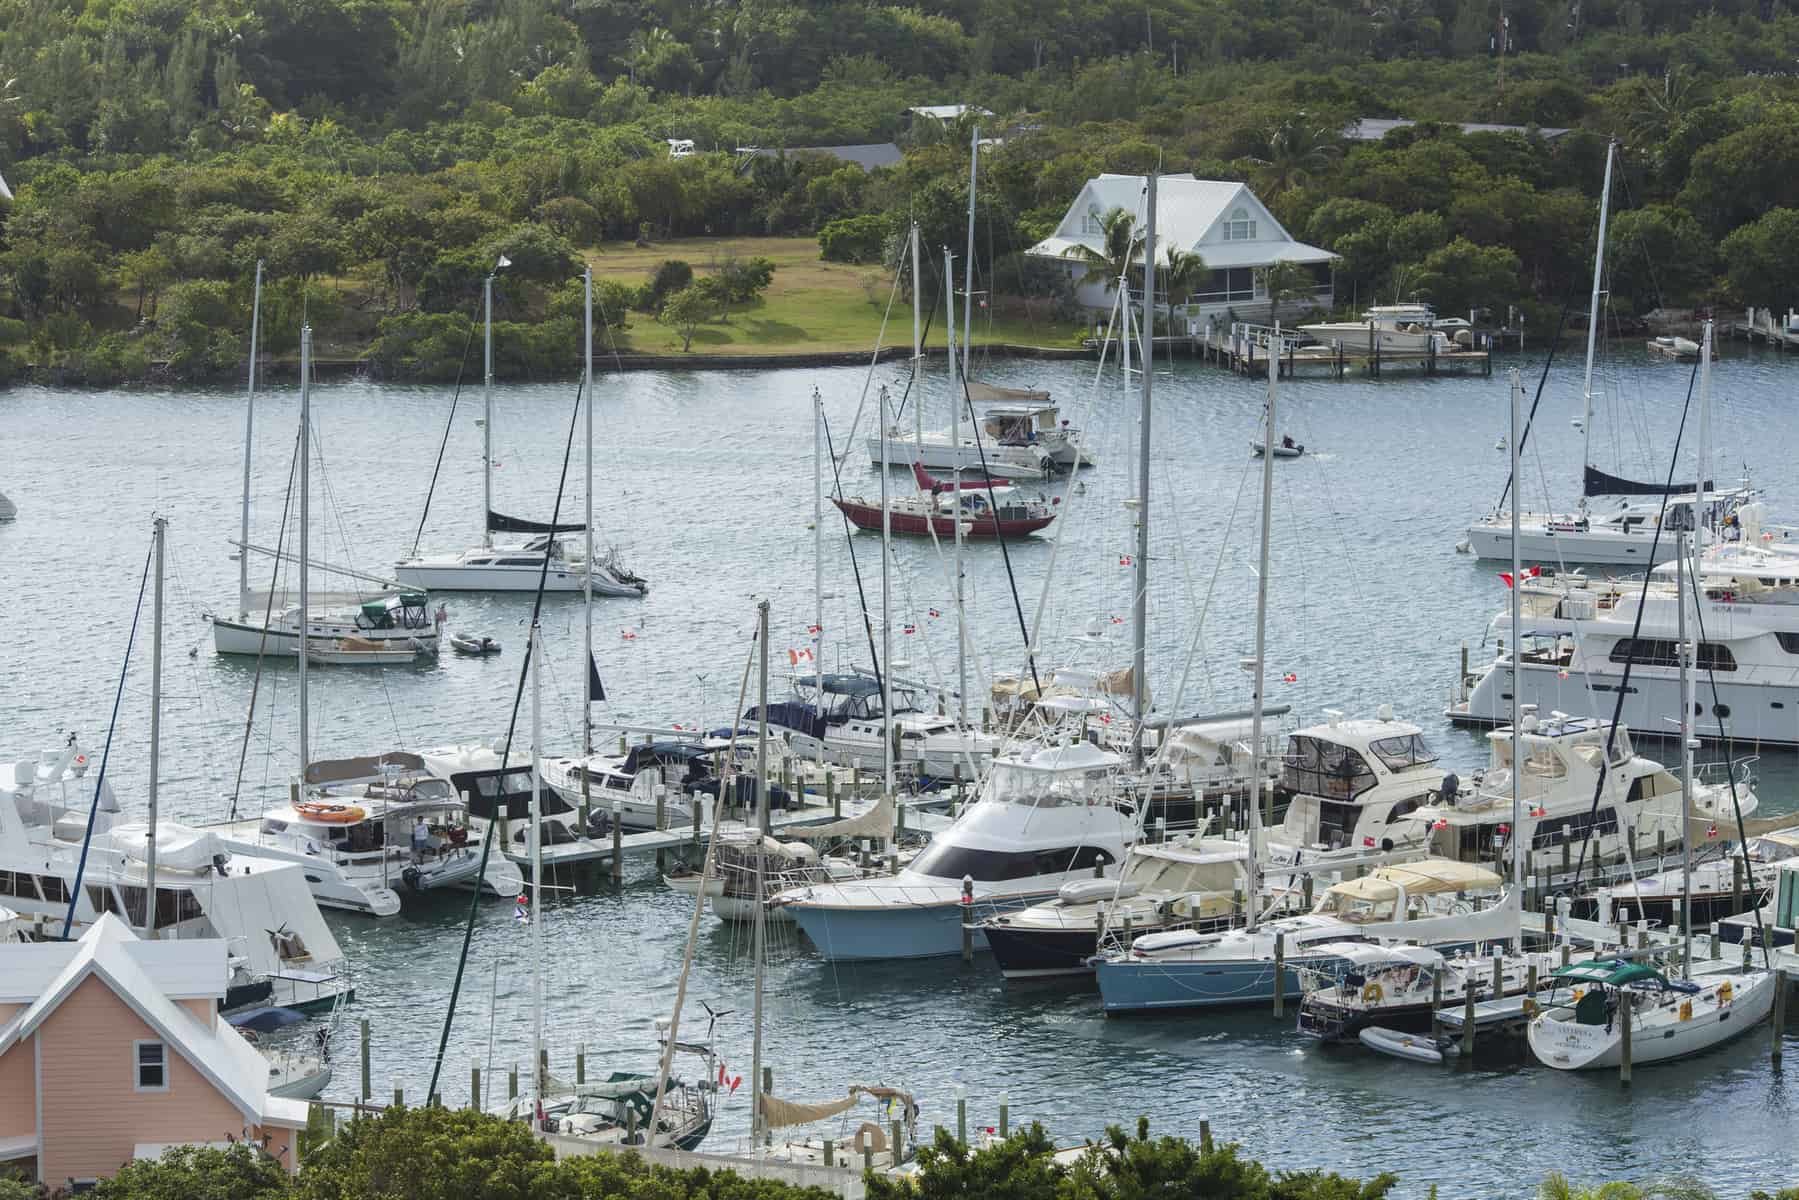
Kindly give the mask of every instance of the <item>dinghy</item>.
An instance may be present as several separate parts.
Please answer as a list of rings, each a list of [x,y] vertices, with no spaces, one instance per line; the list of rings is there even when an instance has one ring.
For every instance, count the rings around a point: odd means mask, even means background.
[[[1304,445],[1294,443],[1290,438],[1283,440],[1282,444],[1273,448],[1273,456],[1277,458],[1295,458],[1301,456],[1304,452]],[[1261,441],[1252,441],[1250,445],[1254,456],[1260,457],[1267,451]]]
[[[1454,1043],[1435,1039],[1426,1034],[1411,1033],[1379,1027],[1366,1027],[1359,1032],[1358,1039],[1364,1047],[1377,1053],[1409,1061],[1434,1064],[1442,1064],[1446,1054],[1456,1054]]]
[[[451,647],[458,653],[481,656],[499,653],[503,647],[498,640],[486,636],[461,633],[455,633],[450,636]]]

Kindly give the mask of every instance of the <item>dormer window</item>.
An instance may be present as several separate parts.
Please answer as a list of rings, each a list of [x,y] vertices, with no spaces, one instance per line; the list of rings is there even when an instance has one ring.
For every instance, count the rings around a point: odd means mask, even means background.
[[[1224,222],[1224,241],[1254,241],[1257,236],[1256,222],[1245,208],[1234,209],[1228,220]]]
[[[1082,221],[1082,235],[1103,235],[1105,231],[1104,215],[1096,204],[1090,205]]]

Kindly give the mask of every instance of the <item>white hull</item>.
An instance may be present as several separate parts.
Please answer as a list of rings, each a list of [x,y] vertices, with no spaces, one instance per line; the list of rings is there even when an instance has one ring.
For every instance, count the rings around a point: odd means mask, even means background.
[[[1692,997],[1672,994],[1675,998],[1649,1009],[1646,994],[1637,998],[1631,1031],[1633,1066],[1684,1058],[1707,1051],[1749,1031],[1771,1014],[1776,976],[1769,971],[1756,974],[1700,975],[1693,982],[1704,985],[1701,993]],[[1617,1026],[1576,1024],[1569,1008],[1557,1008],[1531,1022],[1527,1036],[1533,1055],[1543,1064],[1559,1070],[1618,1068],[1622,1058],[1622,1030]],[[1718,986],[1727,979],[1734,992],[1730,1001],[1717,1002]],[[1689,1020],[1679,1020],[1680,1004],[1691,1004]]]
[[[215,618],[212,623],[215,651],[222,654],[279,656],[297,658],[300,639],[297,628],[272,623],[265,632],[259,617],[253,616],[248,622],[233,618]],[[325,620],[314,618],[309,624],[309,639],[316,650],[330,646],[336,639],[352,637],[408,649],[415,643],[427,647],[427,653],[434,653],[439,640],[436,628],[414,629],[362,629],[352,620]]]
[[[1541,526],[1535,528],[1521,523],[1519,557],[1526,562],[1611,564],[1637,566],[1645,570],[1674,557],[1674,543],[1671,536],[1664,536],[1652,555],[1653,531],[1631,534],[1602,530],[1552,532]],[[1478,558],[1510,561],[1512,555],[1510,525],[1478,524],[1469,528],[1467,540],[1470,552]]]
[[[910,441],[890,440],[886,443],[887,462],[893,467],[907,467],[914,462],[933,472],[988,470],[998,476],[1019,479],[1044,479],[1052,472],[1044,464],[1053,462],[1053,456],[1039,454],[1020,447],[988,445],[978,448],[971,444],[956,447],[944,442],[925,442],[921,448]],[[877,434],[868,439],[868,450],[872,462],[878,467],[882,459],[882,442]]]
[[[1346,322],[1298,326],[1298,331],[1326,345],[1340,342],[1346,351],[1367,351],[1370,341],[1370,327],[1365,324]],[[1422,354],[1430,348],[1433,339],[1442,336],[1430,331],[1413,333],[1392,329],[1374,328],[1372,338],[1379,350],[1405,353]]]
[[[585,576],[579,568],[565,563],[551,566],[547,573],[539,566],[473,566],[454,562],[434,563],[428,559],[396,565],[395,576],[400,583],[430,591],[536,592],[541,578],[545,591],[576,593],[584,591]],[[592,591],[599,596],[641,598],[648,590],[641,585],[621,583],[608,572],[596,569],[592,574]]]

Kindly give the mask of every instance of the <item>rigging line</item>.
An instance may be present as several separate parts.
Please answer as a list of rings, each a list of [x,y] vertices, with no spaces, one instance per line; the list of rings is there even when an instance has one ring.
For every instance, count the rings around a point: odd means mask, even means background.
[[[934,275],[931,278],[931,290],[934,295],[931,307],[926,313],[919,340],[921,359],[925,353],[924,348],[941,301],[940,290],[935,283],[942,277]],[[893,424],[897,428],[904,411],[915,378],[922,382],[924,373],[921,365],[920,371],[908,373],[905,386],[898,405],[895,409],[892,418]],[[916,280],[914,286],[920,286]]]
[[[273,557],[269,590],[260,634],[251,694],[246,712],[238,765],[232,791],[228,820],[236,820],[250,742],[253,735],[256,707],[265,661],[274,601],[284,563],[281,550],[284,546],[300,447],[300,434],[296,428],[294,450],[290,460],[290,472],[276,544],[277,553]],[[300,613],[300,626],[302,643],[308,630],[307,614]],[[239,546],[239,554],[249,554],[248,547]]]
[[[69,901],[60,940],[68,941],[77,905],[82,894],[82,882],[102,796],[123,693],[143,606],[155,544],[154,536],[146,553],[124,659],[122,663],[112,713],[92,801],[90,805],[81,852],[73,885],[69,890]]]
[[[426,1094],[427,1101],[438,1094],[438,1084],[463,980],[481,894],[481,887],[472,888],[452,989],[440,1034],[430,1084]],[[498,799],[505,802],[504,773],[508,768],[520,709],[523,702],[531,668],[531,660],[539,638],[527,638],[500,762]],[[577,385],[575,401],[571,411],[556,499],[551,518],[552,527],[559,522],[561,507],[566,491],[569,465],[583,401],[584,382]],[[504,823],[496,810],[495,819],[489,820],[483,838],[478,877],[484,878],[490,861],[495,829]],[[529,628],[536,628],[541,614],[550,555],[546,553],[541,564],[538,584],[534,595]],[[542,880],[532,880],[532,905],[543,903]]]
[[[1644,603],[1652,577],[1645,573],[1632,628],[1630,647],[1616,693],[1611,720],[1597,773],[1593,797],[1570,891],[1577,891],[1584,870],[1588,847],[1592,844],[1600,801],[1607,778],[1623,707],[1637,655],[1636,649],[1645,613]],[[1675,440],[1669,454],[1668,474],[1647,561],[1653,563],[1660,543],[1671,489],[1679,466],[1679,455],[1700,364],[1694,363]],[[1519,647],[1514,645],[1511,652],[1514,692],[1520,686]],[[1522,581],[1513,580],[1514,588]]]
[[[999,543],[1009,588],[1034,687],[1040,696],[1042,689],[1037,670],[1035,649],[1031,644],[1030,629],[1025,617],[1006,538],[997,536],[993,539]],[[997,535],[999,511],[979,423],[971,420],[972,430],[987,493],[990,512],[993,516]],[[961,378],[963,401],[972,415],[973,405],[966,378]],[[1075,461],[1070,468],[1071,477],[1078,472],[1083,454],[1078,442],[1075,451]]]
[[[451,407],[447,416],[442,437],[410,554],[416,558],[428,516],[456,413],[477,322],[471,317],[470,323],[455,382]]]
[[[1519,437],[1520,441],[1519,450],[1521,455],[1528,440],[1546,385],[1550,370],[1555,360],[1571,309],[1578,283],[1571,279],[1554,337],[1550,342],[1530,409]],[[1492,511],[1495,516],[1501,511],[1511,493],[1512,481],[1508,472],[1504,489]],[[1589,321],[1595,319],[1594,314],[1589,314]]]
[[[856,411],[846,438],[846,457],[852,448],[866,404],[869,388],[872,383],[875,369],[880,364],[886,329],[889,325],[892,309],[899,293],[901,270],[896,268],[890,290],[889,300],[883,315],[859,397]]]
[[[1747,851],[1748,840],[1735,778],[1732,742],[1725,727],[1727,709],[1721,703],[1714,665],[1704,667],[1707,684],[1711,692],[1713,716],[1718,720],[1719,736],[1725,751],[1725,778],[1728,786],[1738,833],[1738,850],[1741,860],[1744,879],[1754,883]],[[1688,574],[1692,581],[1698,638],[1693,651],[1696,661],[1699,657],[1698,647],[1705,645],[1704,605],[1705,589],[1698,555],[1693,555]],[[1761,915],[1762,905],[1753,906],[1758,941],[1762,949],[1765,967],[1772,968],[1770,941]],[[1692,813],[1683,811],[1683,840],[1689,837]],[[1704,520],[1695,503],[1696,520]],[[1684,605],[1685,597],[1677,597],[1677,603]],[[1701,482],[1704,476],[1704,464],[1701,464]]]
[[[877,685],[881,685],[881,673],[884,669],[877,648],[864,584],[854,543],[854,532],[846,512],[839,508],[844,530],[845,542],[857,590],[858,602],[874,668]],[[833,476],[838,498],[843,496],[840,471],[841,461],[835,454],[828,419],[821,407],[820,416],[825,443],[826,454],[832,465]],[[822,713],[824,702],[822,695],[817,702]]]

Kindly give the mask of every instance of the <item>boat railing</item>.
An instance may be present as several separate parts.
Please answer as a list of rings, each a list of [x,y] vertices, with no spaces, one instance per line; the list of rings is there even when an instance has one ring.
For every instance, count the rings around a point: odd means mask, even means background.
[[[1704,786],[1721,786],[1733,783],[1739,788],[1753,787],[1755,777],[1753,768],[1760,755],[1751,755],[1746,757],[1700,764],[1696,768],[1697,782]]]

